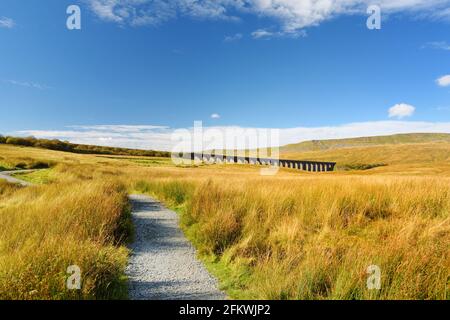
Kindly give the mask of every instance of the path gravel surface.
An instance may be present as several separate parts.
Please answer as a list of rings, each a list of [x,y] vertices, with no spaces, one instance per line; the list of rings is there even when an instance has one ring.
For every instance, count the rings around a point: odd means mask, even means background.
[[[11,183],[15,183],[19,184],[23,186],[27,186],[31,185],[31,183],[15,178],[10,175],[20,173],[26,173],[36,171],[34,170],[16,170],[14,171],[1,171],[0,174],[0,179],[3,179]]]
[[[130,195],[133,210],[132,214],[135,227],[135,240],[131,247],[132,252],[127,269],[127,274],[129,278],[129,295],[131,299],[170,300],[204,299],[217,300],[226,298],[225,294],[219,290],[217,280],[209,274],[203,265],[196,257],[196,252],[179,227],[178,215],[150,197],[141,195]]]

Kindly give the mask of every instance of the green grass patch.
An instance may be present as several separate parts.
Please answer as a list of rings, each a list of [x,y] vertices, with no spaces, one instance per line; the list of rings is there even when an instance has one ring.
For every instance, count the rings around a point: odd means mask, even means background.
[[[0,156],[0,171],[10,170],[39,169],[45,169],[53,167],[56,163],[52,161],[45,161],[32,159],[27,157],[9,158],[6,159]]]
[[[16,168],[9,163],[0,161],[0,171],[4,171],[13,170]]]
[[[356,164],[346,164],[340,165],[338,166],[338,170],[349,171],[360,171],[369,170],[374,168],[387,166],[387,164],[382,163],[364,164],[358,163],[354,163]]]
[[[139,165],[144,166],[150,167],[161,166],[165,166],[170,165],[172,164],[170,158],[163,158],[159,159],[135,159],[137,160],[132,159],[128,160]]]
[[[42,169],[33,172],[25,173],[19,173],[13,174],[14,177],[18,179],[22,180],[35,184],[47,184],[51,183],[55,181],[54,175],[52,169]]]
[[[229,298],[237,300],[243,300],[252,299],[252,295],[245,290],[252,274],[250,270],[245,262],[235,261],[231,262],[229,257],[225,254],[220,258],[214,255],[199,254],[199,258],[204,264],[207,270],[219,280],[219,289],[225,292]],[[195,239],[188,237],[191,242]]]
[[[151,157],[141,158],[135,157],[113,156],[97,156],[100,158],[104,158],[116,160],[125,160],[130,162],[136,164],[143,166],[150,167],[167,166],[172,164],[171,158],[163,157]]]

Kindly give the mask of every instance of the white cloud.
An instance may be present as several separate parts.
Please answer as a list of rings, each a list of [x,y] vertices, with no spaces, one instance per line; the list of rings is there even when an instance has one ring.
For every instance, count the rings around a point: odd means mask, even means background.
[[[251,33],[252,37],[255,39],[268,39],[280,37],[288,37],[293,38],[306,37],[308,33],[304,30],[300,30],[278,31],[274,31],[276,32],[265,30],[267,29],[258,29]]]
[[[17,86],[19,86],[29,88],[39,89],[41,90],[50,89],[50,87],[46,85],[33,82],[24,81],[10,80],[2,80],[2,82]]]
[[[213,113],[212,115],[211,113],[211,118],[214,119],[219,119],[222,117],[217,113]]]
[[[272,18],[279,21],[280,27],[278,32],[292,34],[301,29],[318,25],[323,22],[343,15],[366,14],[366,10],[369,5],[376,4],[381,6],[383,14],[408,13],[420,18],[440,19],[450,17],[450,12],[448,7],[450,0],[164,0],[84,0],[89,3],[90,7],[97,16],[104,20],[133,25],[152,25],[169,20],[181,15],[198,18],[238,20],[234,13],[254,14],[258,16]]]
[[[269,38],[273,36],[273,33],[268,31],[264,29],[259,29],[251,33],[253,38],[258,39],[265,38]]]
[[[170,129],[166,126],[144,125],[94,125],[88,126],[90,125],[83,126],[77,125],[79,126],[69,126],[69,128],[80,130],[93,130],[101,132],[103,131],[108,132],[114,132],[118,133],[125,132],[142,132],[154,130],[159,130]]]
[[[172,139],[172,135],[175,129],[163,126],[103,125],[99,126],[78,126],[59,131],[49,130],[29,130],[10,133],[14,135],[20,134],[25,136],[32,135],[38,138],[48,138],[66,140],[76,143],[102,145],[144,149],[171,150],[176,143]],[[261,147],[283,145],[311,140],[348,138],[408,133],[450,133],[450,122],[425,122],[403,121],[375,121],[369,122],[350,123],[336,126],[312,127],[301,127],[280,129],[280,138],[279,143],[274,142],[270,144],[262,142],[257,145],[251,145],[247,147]],[[220,127],[203,127],[204,131],[211,129],[221,132],[228,130],[235,131],[250,130],[266,130],[266,128]],[[220,149],[225,146],[218,144],[210,147]],[[192,128],[187,128],[188,132],[192,132]]]
[[[141,125],[88,125],[82,126],[81,125],[67,127],[67,130],[34,130],[18,131],[17,134],[26,135],[31,135],[39,138],[58,139],[75,143],[135,148],[140,149],[149,149],[170,150],[171,142],[171,135],[173,130],[165,126]]]
[[[13,19],[5,17],[0,17],[0,28],[6,28],[10,29],[14,27],[15,25],[15,23]]]
[[[450,44],[444,41],[437,41],[435,42],[430,42],[425,45],[424,48],[430,48],[443,50],[450,51]]]
[[[126,8],[116,8],[120,2],[115,0],[90,0],[90,6],[93,12],[100,18],[106,21],[121,22],[128,16]]]
[[[224,42],[233,42],[241,40],[243,37],[244,36],[240,33],[238,33],[233,35],[227,36],[224,38]]]
[[[443,76],[437,79],[436,81],[439,86],[444,87],[450,86],[450,75],[447,75]]]
[[[238,20],[238,18],[228,13],[226,4],[236,2],[233,0],[137,0],[86,0],[89,5],[91,10],[101,19],[107,21],[136,26],[149,25],[156,25],[179,16],[188,16],[194,18],[198,18],[228,20]]]
[[[413,115],[415,111],[415,107],[408,104],[402,103],[395,105],[389,109],[389,117],[392,118],[396,118],[401,119],[407,117],[409,117]]]
[[[441,10],[437,11],[432,14],[432,17],[438,20],[450,21],[450,8],[448,7],[446,8],[442,8]]]

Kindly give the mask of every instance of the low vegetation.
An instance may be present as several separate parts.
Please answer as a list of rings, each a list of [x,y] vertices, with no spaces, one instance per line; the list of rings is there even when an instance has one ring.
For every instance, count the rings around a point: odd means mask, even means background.
[[[6,198],[21,188],[19,185],[6,182],[6,181],[0,179],[0,201],[4,198]],[[0,203],[0,208],[2,207],[2,203]]]
[[[394,145],[366,147],[366,153],[349,152],[345,149],[324,151],[322,157],[340,156],[338,165],[350,165],[347,170],[328,173],[312,173],[283,169],[274,177],[260,177],[258,167],[241,165],[207,165],[196,167],[176,167],[159,159],[80,155],[40,149],[0,145],[1,163],[14,163],[19,158],[29,158],[35,161],[53,161],[51,168],[20,176],[41,185],[25,188],[0,182],[0,298],[24,299],[109,298],[125,298],[124,271],[128,253],[124,245],[131,232],[126,193],[137,192],[153,195],[180,213],[182,227],[208,268],[220,279],[221,286],[232,298],[291,299],[449,299],[450,279],[450,167],[447,160],[450,156],[450,144],[437,142],[428,144]],[[84,276],[82,291],[66,291],[67,265],[80,265]],[[381,290],[369,290],[366,285],[370,265],[378,265],[381,271]],[[363,164],[388,164],[370,168]],[[409,158],[404,165],[399,160]]]
[[[428,143],[415,143],[395,144],[339,148],[320,151],[289,152],[280,154],[283,158],[294,159],[304,159],[320,161],[333,161],[337,162],[338,169],[344,169],[345,171],[358,169],[359,165],[369,165],[376,164],[377,166],[366,172],[369,174],[374,174],[387,173],[397,175],[415,175],[419,174],[424,175],[441,175],[450,176],[450,142],[432,142]],[[383,163],[383,167],[378,165]]]
[[[51,161],[42,161],[33,159],[28,157],[6,158],[0,156],[0,170],[9,170],[32,169],[43,169],[52,167],[55,163]]]
[[[221,279],[227,292],[234,298],[285,299],[448,299],[450,253],[448,249],[450,244],[450,181],[424,178],[399,178],[334,177],[314,179],[237,179],[221,178],[195,182],[189,178],[185,181],[151,180],[137,182],[135,188],[145,193],[151,193],[181,212],[182,226],[211,268]],[[382,273],[382,290],[368,290],[366,286],[367,277],[366,270],[371,265],[380,266]]]
[[[12,176],[21,180],[32,183],[33,184],[47,184],[52,182],[55,181],[54,175],[54,171],[51,170],[53,169],[42,169],[40,170],[36,170],[36,171],[21,173],[23,172],[13,174]]]
[[[115,299],[128,297],[124,275],[128,252],[124,245],[131,233],[131,225],[126,190],[121,183],[112,178],[95,179],[89,174],[94,168],[68,167],[63,165],[54,170],[67,173],[66,182],[58,182],[47,185],[23,188],[0,181],[0,299]],[[67,267],[77,265],[81,271],[82,290],[69,290],[65,284],[68,278]],[[85,179],[80,178],[82,173]]]
[[[450,134],[442,133],[415,133],[411,134],[401,134],[382,136],[365,137],[344,139],[315,140],[302,142],[301,143],[286,145],[281,148],[282,153],[302,152],[313,151],[320,151],[345,148],[362,147],[407,144],[444,142],[449,143],[450,141]]]
[[[343,164],[338,166],[338,170],[350,171],[353,170],[369,170],[374,168],[388,166],[385,164],[380,163],[380,164],[375,163],[369,164],[355,163],[353,164]]]

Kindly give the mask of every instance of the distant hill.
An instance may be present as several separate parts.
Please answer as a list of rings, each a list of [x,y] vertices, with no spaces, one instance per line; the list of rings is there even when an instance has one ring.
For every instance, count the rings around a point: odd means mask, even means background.
[[[377,146],[395,144],[425,143],[430,142],[450,142],[450,134],[444,133],[414,133],[412,134],[400,134],[384,136],[366,137],[343,139],[317,140],[307,141],[295,144],[286,145],[280,148],[281,153],[303,152],[308,151],[320,151],[353,147],[358,147]]]
[[[450,172],[450,134],[399,134],[399,135],[333,140],[309,141],[285,146],[280,148],[280,157],[288,159],[327,161],[336,161],[338,170],[368,170],[378,172],[414,172],[431,173]]]
[[[450,134],[420,133],[400,134],[385,136],[366,137],[342,139],[316,140],[287,145],[280,147],[280,157],[284,159],[337,162],[337,170],[368,170],[376,172],[418,172],[427,173],[450,172]],[[263,154],[271,154],[260,149],[259,152]]]

